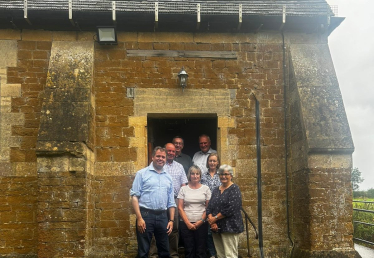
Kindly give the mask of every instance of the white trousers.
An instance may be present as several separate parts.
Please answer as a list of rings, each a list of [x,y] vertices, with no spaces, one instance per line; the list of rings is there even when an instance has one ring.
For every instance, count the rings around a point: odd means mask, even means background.
[[[217,253],[217,257],[220,258],[238,258],[238,251],[239,237],[240,233],[212,233],[214,243]]]

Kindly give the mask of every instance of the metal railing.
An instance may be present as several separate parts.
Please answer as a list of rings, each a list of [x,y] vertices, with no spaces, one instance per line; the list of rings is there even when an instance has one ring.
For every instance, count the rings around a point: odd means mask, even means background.
[[[258,239],[258,234],[256,226],[254,224],[245,210],[243,208],[241,209],[244,214],[245,220],[246,232],[247,248],[247,255],[248,257],[252,257],[252,255],[250,253],[249,235],[248,225],[248,221],[251,224],[255,233],[255,239]]]
[[[353,201],[354,204],[359,203],[364,204],[363,207],[357,208],[355,207],[358,205],[354,205],[353,211],[354,211],[353,217],[354,219],[353,221],[354,225],[354,235],[353,239],[370,245],[374,245],[374,242],[373,242],[369,240],[356,237],[363,234],[362,232],[358,232],[358,225],[362,225],[364,226],[360,229],[364,229],[367,227],[371,228],[369,232],[374,232],[373,224],[367,221],[374,221],[374,215],[370,216],[370,214],[374,214],[374,202],[368,201]],[[369,214],[369,216],[364,217],[360,214]],[[369,237],[374,235],[369,233]],[[360,220],[354,220],[356,219],[354,218],[360,219],[362,219]]]

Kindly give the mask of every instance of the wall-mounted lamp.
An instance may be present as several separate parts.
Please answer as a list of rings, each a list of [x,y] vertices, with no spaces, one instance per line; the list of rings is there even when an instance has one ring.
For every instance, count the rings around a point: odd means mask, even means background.
[[[104,45],[117,45],[117,37],[116,28],[112,26],[100,26],[98,27],[97,28],[97,39],[99,44]]]
[[[184,89],[187,85],[188,74],[187,73],[184,69],[184,67],[182,67],[182,68],[178,74],[179,79],[180,83],[180,86],[182,87],[183,91]]]

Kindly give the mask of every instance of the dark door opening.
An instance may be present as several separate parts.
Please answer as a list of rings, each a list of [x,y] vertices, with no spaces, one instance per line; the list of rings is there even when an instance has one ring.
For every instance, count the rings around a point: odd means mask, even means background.
[[[195,152],[199,151],[198,137],[202,134],[207,134],[211,140],[211,148],[217,150],[217,116],[211,114],[203,115],[199,114],[194,116],[193,114],[149,114],[147,119],[148,141],[148,156],[150,161],[152,149],[157,146],[164,146],[166,143],[171,142],[174,136],[181,136],[184,140],[184,148],[182,152],[188,155],[192,158]]]

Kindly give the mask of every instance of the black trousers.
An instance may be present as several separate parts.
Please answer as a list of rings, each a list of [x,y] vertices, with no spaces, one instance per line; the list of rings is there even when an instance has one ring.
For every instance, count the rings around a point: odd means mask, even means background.
[[[205,258],[206,256],[206,243],[208,228],[208,223],[206,222],[202,225],[196,230],[189,230],[185,223],[182,221],[180,221],[179,228],[181,236],[182,237],[184,242],[185,256],[187,258]]]

